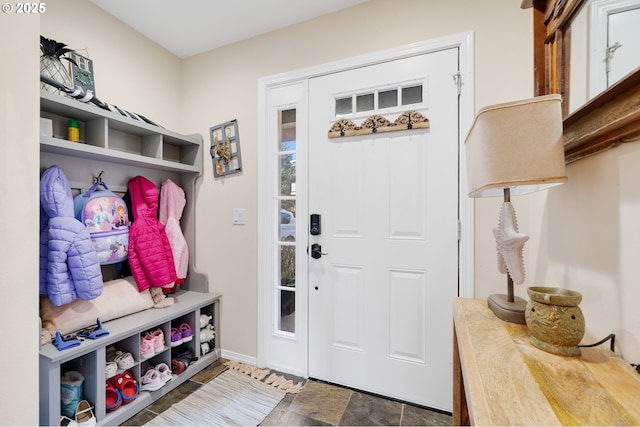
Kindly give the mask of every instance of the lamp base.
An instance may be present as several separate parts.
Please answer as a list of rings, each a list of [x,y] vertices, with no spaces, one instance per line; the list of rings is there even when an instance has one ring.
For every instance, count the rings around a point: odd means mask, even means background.
[[[488,306],[497,317],[508,322],[519,324],[526,324],[525,317],[525,313],[527,302],[523,299],[519,297],[514,297],[514,302],[509,302],[507,295],[493,294],[488,297],[487,302]]]

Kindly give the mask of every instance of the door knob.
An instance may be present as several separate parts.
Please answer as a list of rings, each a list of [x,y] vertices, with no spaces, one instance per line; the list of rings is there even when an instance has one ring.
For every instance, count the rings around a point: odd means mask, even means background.
[[[311,247],[311,257],[315,259],[318,259],[322,257],[322,255],[327,255],[327,253],[323,253],[322,250],[321,245],[317,243],[313,243]]]

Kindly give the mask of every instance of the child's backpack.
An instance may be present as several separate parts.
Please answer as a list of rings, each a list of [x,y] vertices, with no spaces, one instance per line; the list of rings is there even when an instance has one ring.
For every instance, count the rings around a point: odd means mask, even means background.
[[[110,191],[105,183],[100,181],[89,188],[86,192],[74,197],[74,213],[76,218],[85,225],[89,232],[97,253],[100,264],[104,265],[117,263],[127,259],[129,240],[129,219],[127,206],[122,198]],[[105,190],[97,190],[102,186]]]

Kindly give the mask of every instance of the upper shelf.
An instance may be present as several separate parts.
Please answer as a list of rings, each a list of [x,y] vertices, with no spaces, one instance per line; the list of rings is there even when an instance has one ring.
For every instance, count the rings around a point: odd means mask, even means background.
[[[41,90],[40,105],[41,117],[52,120],[52,135],[41,135],[40,144],[42,151],[89,159],[106,160],[110,162],[177,172],[192,172],[200,174],[202,170],[202,139],[200,135],[187,136],[97,107],[92,104],[86,104],[76,100]],[[80,129],[80,143],[66,140],[68,119],[78,120]]]

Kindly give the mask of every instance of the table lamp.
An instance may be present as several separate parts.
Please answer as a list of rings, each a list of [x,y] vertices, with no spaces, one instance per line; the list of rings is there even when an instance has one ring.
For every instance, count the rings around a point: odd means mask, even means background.
[[[498,294],[490,295],[487,302],[489,307],[500,319],[525,325],[526,300],[514,296],[514,283],[521,284],[525,277],[523,257],[523,247],[529,237],[518,231],[515,211],[510,202],[511,195],[521,195],[558,185],[566,181],[561,104],[561,95],[553,94],[512,102],[494,105],[481,109],[477,114],[465,141],[469,194],[473,198],[503,196],[504,200],[501,209],[498,227],[494,229],[498,259],[498,270],[507,276],[507,295]]]

